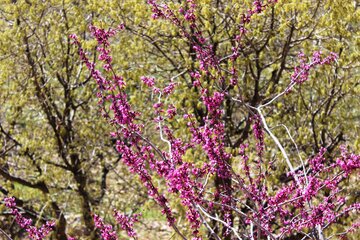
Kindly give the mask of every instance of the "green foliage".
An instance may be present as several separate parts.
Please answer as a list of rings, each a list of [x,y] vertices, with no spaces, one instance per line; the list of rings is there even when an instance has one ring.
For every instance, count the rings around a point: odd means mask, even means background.
[[[82,36],[85,49],[94,53],[95,42],[89,39],[88,27],[90,23],[103,28],[114,27],[123,22],[127,29],[113,39],[113,54],[115,69],[126,79],[131,103],[144,119],[152,119],[154,114],[148,100],[156,99],[140,81],[140,76],[152,76],[156,78],[156,86],[162,86],[172,80],[178,83],[175,94],[162,99],[165,105],[174,104],[179,114],[194,113],[200,122],[201,117],[207,114],[198,101],[200,94],[192,85],[189,73],[196,68],[190,43],[181,38],[178,29],[168,22],[151,20],[151,9],[142,0],[102,1],[8,1],[1,5],[0,30],[0,85],[1,153],[0,166],[2,171],[30,183],[26,186],[1,173],[0,186],[38,212],[45,206],[44,212],[48,218],[58,218],[55,209],[48,206],[49,201],[55,202],[69,220],[67,232],[90,236],[91,222],[79,221],[79,215],[86,219],[86,211],[98,212],[109,215],[114,207],[124,211],[139,210],[139,205],[153,206],[136,179],[125,170],[114,150],[107,125],[100,116],[95,94],[95,84],[81,65],[75,49],[69,43],[68,35],[74,33]],[[288,151],[296,166],[300,165],[295,147],[285,128],[278,124],[287,126],[304,158],[313,154],[322,146],[333,152],[339,144],[350,143],[355,151],[360,151],[359,98],[360,91],[359,78],[360,39],[353,34],[359,32],[360,11],[351,0],[302,1],[282,1],[253,18],[242,55],[236,63],[240,77],[238,86],[233,89],[234,95],[241,95],[244,101],[255,106],[264,103],[285,89],[289,83],[293,67],[298,64],[297,53],[302,50],[308,57],[316,50],[337,52],[340,57],[335,68],[327,66],[311,72],[310,81],[296,88],[294,92],[265,109],[266,114],[271,114],[267,121]],[[216,50],[217,55],[226,57],[231,50],[230,38],[234,35],[241,20],[242,14],[252,1],[248,0],[215,1],[201,0],[201,8],[196,14],[202,21],[202,30]],[[249,116],[246,112],[238,112],[230,106],[227,132],[230,140],[228,147],[229,151],[237,151],[239,141],[252,143]],[[154,221],[164,224],[164,220],[151,208],[144,211],[144,220],[150,227],[143,229],[146,237],[151,230],[151,225]],[[175,130],[176,137],[190,137],[184,121],[170,119],[167,123]],[[167,146],[161,141],[155,123],[147,125],[146,135],[160,146]],[[266,139],[268,148],[265,155],[269,159],[282,159],[271,139]],[[200,164],[207,159],[199,152],[191,150],[186,155],[184,160]],[[286,170],[282,161],[277,161],[278,174],[272,177],[275,183]],[[32,186],[44,182],[49,191]],[[106,175],[106,190],[102,184],[105,169],[110,171]],[[174,9],[181,4],[174,0],[168,5]],[[240,159],[232,159],[234,167],[240,163]],[[356,189],[348,188],[349,195],[353,196]],[[228,62],[224,61],[222,68],[230,69]],[[211,79],[202,79],[204,83],[211,85]],[[90,205],[87,210],[84,201]]]

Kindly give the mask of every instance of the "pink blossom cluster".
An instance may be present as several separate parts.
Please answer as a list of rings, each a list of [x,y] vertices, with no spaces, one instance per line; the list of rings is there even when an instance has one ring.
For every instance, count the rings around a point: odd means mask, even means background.
[[[127,233],[129,237],[136,237],[136,233],[134,229],[133,228],[135,222],[138,222],[138,218],[141,214],[134,214],[131,216],[127,216],[129,215],[122,214],[116,210],[114,210],[114,215],[115,219],[122,229],[127,232]],[[100,232],[102,239],[107,240],[116,240],[118,239],[116,231],[114,230],[112,225],[108,224],[105,224],[102,218],[95,214],[94,213],[93,217],[96,228],[100,230]]]
[[[266,4],[259,0],[255,0],[254,2],[253,0],[253,8],[248,10],[246,14],[243,15],[243,24],[251,23],[250,22],[251,18],[254,14],[258,14],[265,10],[267,6],[268,7],[271,4],[277,3],[278,0],[268,0]]]
[[[118,239],[117,235],[112,226],[104,223],[102,219],[102,218],[95,214],[94,213],[93,217],[95,225],[96,228],[100,230],[101,236],[104,240],[116,240]]]
[[[7,197],[4,199],[5,205],[6,207],[10,209],[10,214],[11,214],[15,216],[15,220],[18,225],[28,233],[28,237],[31,239],[36,240],[40,240],[45,239],[45,238],[53,229],[55,225],[55,221],[49,221],[47,222],[39,228],[32,226],[32,220],[24,217],[22,215],[16,207],[15,198],[11,197]]]
[[[150,77],[142,76],[141,79],[144,83],[146,85],[149,87],[153,87],[155,84],[155,79],[154,77]]]
[[[142,137],[141,130],[143,126],[135,122],[135,117],[140,114],[133,111],[127,99],[127,96],[123,88],[125,84],[122,77],[117,75],[112,69],[111,62],[109,59],[111,59],[108,39],[115,33],[112,31],[103,31],[99,30],[95,27],[91,27],[91,32],[97,40],[100,47],[96,49],[103,55],[101,59],[110,65],[111,73],[113,75],[110,79],[101,75],[100,71],[95,69],[95,64],[90,63],[89,59],[84,52],[76,36],[69,36],[74,39],[73,43],[77,45],[81,59],[86,65],[92,74],[92,77],[97,81],[99,91],[97,95],[102,108],[103,114],[117,130],[110,135],[115,138],[119,138],[116,142],[116,149],[122,156],[122,161],[128,166],[130,171],[137,174],[144,185],[148,190],[149,196],[153,197],[162,209],[162,212],[168,220],[169,224],[176,228],[174,224],[175,220],[171,210],[168,205],[168,201],[164,195],[159,192],[152,182],[152,178],[146,167],[147,161],[154,161],[156,166],[167,167],[168,162],[164,153],[159,154],[161,160],[155,160],[154,155],[149,149],[155,146]],[[174,89],[176,83],[171,83],[163,89],[164,94],[170,94]],[[149,86],[154,86],[154,79],[147,77],[143,77],[142,81]],[[109,109],[106,109],[104,103],[111,102]],[[156,110],[161,106],[155,106]],[[127,139],[125,142],[120,139]],[[107,72],[107,69],[103,69]]]
[[[338,166],[344,171],[345,175],[348,175],[353,171],[359,168],[360,168],[360,155],[357,155],[353,153],[348,153],[348,152],[345,147],[346,146],[342,146],[341,149],[341,157],[336,159],[336,165]]]
[[[324,58],[321,57],[321,52],[319,51],[315,51],[312,58],[312,62],[308,63],[307,63],[305,54],[301,52],[298,55],[298,56],[300,60],[300,65],[294,68],[294,72],[291,77],[293,83],[294,82],[300,84],[308,80],[309,76],[310,70],[316,66],[319,65],[329,64],[333,62],[338,58],[337,54],[333,53],[330,53],[330,55]]]
[[[242,15],[242,20],[238,27],[239,33],[234,36],[234,40],[239,44],[235,47],[232,47],[232,55],[230,59],[231,59],[233,63],[239,56],[239,50],[244,46],[240,43],[243,37],[248,31],[247,27],[246,25],[250,23],[252,16],[256,14],[259,14],[269,7],[277,3],[279,1],[277,0],[268,0],[266,4],[264,1],[256,0],[254,0],[252,4],[254,6],[253,7],[247,10],[247,12]],[[233,80],[232,78],[232,83],[234,83],[236,78],[234,78]]]
[[[338,161],[329,167],[325,167],[326,157],[324,159],[325,149],[321,149],[319,154],[313,158],[309,160],[309,167],[305,173],[300,170],[299,179],[304,188],[300,188],[293,182],[289,185],[285,186],[278,190],[275,196],[265,198],[269,203],[263,216],[268,216],[269,221],[275,219],[277,211],[283,224],[281,228],[281,234],[288,234],[292,232],[298,232],[308,228],[314,228],[318,225],[325,229],[325,228],[345,214],[351,211],[359,211],[360,203],[355,203],[351,204],[339,211],[347,200],[339,193],[341,192],[340,183],[345,180],[347,175],[359,169],[359,159],[360,155],[350,154],[345,153],[341,163]],[[321,191],[326,189],[330,192],[326,195],[319,194]],[[345,168],[347,172],[341,167],[345,165],[352,165],[349,169]],[[315,203],[318,198],[322,198],[319,204]],[[354,160],[358,163],[353,165]]]
[[[190,5],[186,11],[184,8],[180,8],[179,11],[181,13],[184,15],[184,19],[187,21],[194,23],[195,23],[196,19],[195,13],[196,9],[196,5],[194,0],[187,0],[188,5]]]
[[[256,145],[258,153],[258,156],[262,156],[263,155],[264,147],[264,134],[261,123],[260,116],[258,115],[254,115],[252,118],[253,123],[252,128],[254,136],[257,141]]]
[[[119,212],[115,210],[114,215],[117,222],[120,226],[122,229],[126,231],[129,237],[136,237],[136,233],[133,228],[134,223],[139,221],[138,218],[141,215],[139,214],[134,214],[131,216],[126,215]]]

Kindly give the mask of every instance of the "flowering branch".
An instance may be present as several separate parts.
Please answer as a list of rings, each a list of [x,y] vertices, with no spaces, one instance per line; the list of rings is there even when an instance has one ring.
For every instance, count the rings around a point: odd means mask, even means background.
[[[27,218],[23,217],[16,207],[15,199],[12,197],[8,197],[4,199],[5,205],[6,207],[10,209],[10,213],[15,216],[15,220],[17,224],[27,232],[30,239],[39,240],[41,240],[45,238],[53,229],[55,225],[55,221],[49,221],[44,224],[41,228],[37,228],[33,226],[32,225],[32,220]],[[4,236],[8,237],[5,233]]]
[[[302,84],[308,80],[310,70],[318,65],[328,64],[336,60],[336,55],[332,53],[323,59],[320,52],[315,52],[310,63],[306,62],[304,54],[299,54],[300,64],[295,69],[288,87],[269,101],[257,106],[253,106],[231,96],[230,91],[237,83],[238,74],[235,63],[243,46],[241,40],[247,31],[246,27],[253,15],[263,12],[266,8],[278,1],[254,1],[253,6],[243,17],[239,30],[239,34],[234,37],[234,46],[231,54],[224,58],[217,56],[213,47],[204,36],[196,15],[197,7],[195,1],[189,0],[179,9],[180,17],[167,4],[159,4],[154,0],[149,0],[154,19],[162,18],[169,21],[178,28],[183,39],[187,40],[196,56],[193,60],[200,66],[191,70],[185,69],[177,75],[163,88],[155,88],[155,77],[141,77],[141,81],[152,90],[152,94],[158,94],[158,101],[153,105],[155,116],[153,120],[157,123],[161,141],[166,143],[169,151],[163,151],[143,135],[144,125],[137,122],[140,113],[133,111],[127,99],[125,80],[115,72],[112,63],[109,39],[124,27],[114,30],[104,30],[91,26],[90,30],[98,42],[99,60],[104,62],[103,68],[104,76],[89,60],[75,35],[70,36],[77,47],[81,59],[89,69],[98,86],[98,96],[103,115],[116,130],[111,135],[117,139],[116,149],[122,156],[122,160],[129,168],[132,173],[136,173],[148,191],[149,196],[157,202],[170,225],[182,239],[187,239],[175,225],[175,218],[167,197],[152,183],[154,174],[165,181],[168,188],[167,195],[173,194],[179,198],[182,205],[186,210],[186,216],[192,231],[193,240],[202,239],[199,231],[202,223],[215,239],[220,239],[217,222],[222,224],[222,237],[229,237],[257,239],[264,237],[271,239],[280,239],[294,231],[303,232],[306,228],[317,232],[318,238],[324,238],[323,228],[337,219],[337,208],[345,203],[345,198],[341,197],[338,185],[350,174],[359,168],[359,156],[342,150],[342,157],[329,167],[325,167],[324,149],[317,156],[308,160],[308,170],[300,157],[303,169],[295,170],[288,155],[278,139],[271,131],[261,110],[292,90],[298,84]],[[160,97],[173,95],[178,85],[173,79],[188,73],[190,77],[194,88],[198,89],[200,101],[206,111],[199,126],[192,114],[184,114],[184,118],[191,136],[188,143],[185,138],[176,138],[174,133],[165,120],[179,117],[173,104],[166,109]],[[249,112],[253,133],[256,143],[256,158],[252,163],[244,150],[249,146],[242,144],[237,154],[227,152],[228,145],[224,106],[229,99],[244,104]],[[269,190],[266,184],[270,169],[265,163],[265,142],[263,129],[267,132],[280,150],[293,178],[288,185],[280,186],[276,189]],[[191,162],[184,162],[185,151],[201,147],[206,159],[200,167]],[[115,211],[115,217],[129,236],[136,237],[132,224],[137,221],[137,216],[133,219]],[[105,237],[111,239],[116,234],[97,217],[97,226]],[[244,172],[238,172],[234,170],[231,162],[238,154],[241,158]],[[236,229],[234,219],[236,215],[243,221],[242,231]],[[206,191],[210,177],[214,177],[215,190]],[[219,65],[228,58],[233,68],[228,70]],[[345,208],[347,212],[359,209],[357,203]],[[206,85],[202,82],[204,76],[214,83],[210,86]],[[247,211],[239,211],[238,204],[245,206]],[[330,192],[330,196],[320,193],[324,188]],[[212,220],[215,227],[209,225],[207,219]],[[105,102],[110,103],[110,107],[106,108]],[[243,195],[237,199],[240,190]],[[322,200],[318,205],[315,200]],[[291,139],[295,143],[286,127]],[[228,77],[230,84],[226,83]]]

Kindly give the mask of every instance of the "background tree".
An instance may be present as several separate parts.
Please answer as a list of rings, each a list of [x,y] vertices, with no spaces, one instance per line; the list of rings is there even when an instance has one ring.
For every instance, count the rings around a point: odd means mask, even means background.
[[[91,211],[100,208],[98,196],[105,196],[104,183],[99,176],[108,176],[107,171],[119,160],[106,133],[108,129],[98,121],[98,110],[95,106],[93,95],[95,84],[82,69],[67,39],[69,33],[79,33],[87,39],[86,26],[91,22],[97,26],[112,27],[124,22],[126,32],[115,39],[112,48],[115,68],[127,81],[130,100],[142,114],[144,120],[158,117],[148,102],[158,97],[154,95],[149,98],[148,91],[141,81],[142,76],[156,77],[156,84],[177,83],[175,93],[161,100],[165,109],[174,105],[179,113],[194,114],[200,127],[204,125],[203,118],[209,114],[205,108],[199,104],[200,90],[194,84],[196,77],[192,75],[199,67],[195,60],[195,53],[192,41],[183,39],[177,27],[165,20],[149,21],[152,9],[142,1],[111,1],[107,4],[88,2],[59,3],[55,1],[47,3],[17,2],[4,7],[2,24],[7,30],[3,32],[3,90],[4,97],[2,125],[4,170],[2,176],[10,181],[40,190],[53,202],[51,216],[56,216],[57,208],[69,211],[69,216],[73,216],[81,206],[89,234],[93,229],[93,223],[89,217]],[[298,88],[299,94],[292,94],[264,108],[266,120],[292,158],[297,157],[297,151],[282,123],[286,126],[304,157],[317,153],[321,147],[326,147],[330,153],[343,141],[355,142],[354,150],[359,150],[356,140],[359,130],[355,125],[358,120],[358,67],[357,59],[359,51],[351,32],[356,32],[359,15],[358,6],[352,1],[310,1],[281,1],[274,7],[270,7],[260,14],[253,16],[239,53],[239,57],[234,66],[238,71],[238,81],[231,90],[233,96],[240,95],[244,103],[254,107],[265,104],[285,88],[289,82],[292,70],[298,63],[297,55],[300,50],[309,55],[316,50],[336,52],[340,57],[335,69],[326,67],[318,71],[322,76],[316,81],[317,75],[311,75],[309,81]],[[221,67],[228,71],[232,68],[230,58],[232,41],[241,24],[244,12],[251,7],[252,1],[202,1],[195,14],[201,21],[201,31],[211,44],[214,53],[222,59]],[[225,122],[227,137],[226,146],[230,152],[237,151],[241,143],[255,141],[251,139],[251,115],[242,104],[227,99],[224,108],[226,112]],[[185,121],[170,120],[165,123],[175,129],[175,136],[189,136]],[[151,140],[164,146],[156,128],[158,124],[147,125],[147,134]],[[273,181],[286,182],[286,165],[278,161],[276,165],[278,171]],[[186,154],[187,161],[201,163],[207,160],[198,150]],[[72,196],[75,191],[79,198],[71,203],[72,207],[66,207],[63,196]],[[266,159],[278,159],[282,156],[275,151],[265,151]],[[183,8],[188,9],[188,4],[175,2],[168,3],[171,9]],[[111,202],[118,190],[114,187],[102,202]],[[203,84],[213,85],[214,81],[205,76],[201,80]],[[216,177],[212,180],[214,187],[220,189],[222,184]],[[271,140],[265,138],[268,149],[276,149]],[[56,186],[52,185],[54,176],[69,176],[56,181]],[[214,220],[212,227],[218,232],[222,227]],[[15,194],[12,185],[4,187],[4,193],[10,191]],[[89,50],[95,46],[91,41],[84,46]],[[115,184],[119,175],[111,177],[111,183]],[[121,182],[125,183],[133,180],[123,176]],[[21,189],[20,198],[30,195]],[[352,189],[354,200],[358,197]],[[46,204],[39,204],[36,211]],[[180,18],[182,13],[174,12]],[[99,139],[108,139],[102,143]],[[237,164],[236,158],[231,164]]]
[[[67,239],[66,232],[70,223],[72,230],[95,239],[92,212],[99,208],[104,210],[113,204],[120,208],[128,203],[126,197],[118,199],[122,194],[133,198],[134,206],[143,202],[141,192],[131,178],[122,177],[123,168],[118,167],[119,156],[114,153],[112,141],[108,136],[104,122],[99,117],[95,99],[92,95],[96,86],[84,69],[70,43],[68,35],[74,31],[86,37],[88,24],[96,18],[96,6],[82,1],[10,1],[2,4],[1,63],[1,166],[0,170],[2,193],[6,195],[14,195],[29,217],[36,221],[51,219],[57,219],[57,228],[56,239]],[[110,185],[122,183],[123,187],[111,188],[115,191],[104,196]],[[23,236],[13,224],[11,228],[13,236]],[[124,193],[124,187],[132,184],[133,188],[127,188]],[[10,226],[8,222],[4,222],[6,230]],[[126,205],[128,210],[132,206]],[[69,235],[73,232],[68,230]]]

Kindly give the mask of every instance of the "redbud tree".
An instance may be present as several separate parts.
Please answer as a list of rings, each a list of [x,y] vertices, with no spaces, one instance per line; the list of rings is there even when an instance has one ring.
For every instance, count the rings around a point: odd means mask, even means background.
[[[345,217],[351,217],[359,211],[359,202],[349,202],[343,191],[344,183],[358,174],[360,155],[349,152],[345,146],[340,147],[338,156],[331,155],[326,147],[322,147],[315,155],[304,159],[285,125],[298,155],[295,159],[290,155],[267,121],[269,114],[266,109],[287,96],[297,94],[297,88],[307,83],[311,74],[322,68],[331,68],[336,65],[339,57],[336,53],[316,50],[309,56],[299,51],[296,66],[291,71],[286,87],[274,95],[264,98],[255,94],[251,101],[247,101],[242,94],[241,84],[243,72],[238,67],[244,55],[253,17],[259,15],[278,4],[276,0],[256,1],[241,14],[241,21],[235,33],[223,43],[229,46],[226,53],[218,54],[209,34],[204,32],[201,18],[197,14],[200,2],[188,0],[178,8],[171,7],[164,2],[149,0],[148,4],[153,13],[152,18],[158,21],[168,21],[178,30],[182,39],[190,45],[192,54],[192,66],[163,82],[151,75],[141,77],[148,103],[151,107],[151,114],[145,114],[129,101],[128,80],[119,74],[111,53],[113,47],[126,47],[112,40],[129,29],[121,22],[117,28],[104,29],[91,25],[89,30],[97,42],[96,50],[101,64],[95,64],[84,49],[78,36],[70,35],[71,40],[78,51],[79,57],[86,66],[98,87],[97,95],[102,117],[106,118],[112,130],[108,133],[116,140],[116,149],[130,172],[136,175],[148,192],[148,196],[154,200],[170,226],[181,239],[297,239],[329,239],[333,237],[344,237],[358,228],[359,222],[353,220],[346,231],[328,235],[328,229]],[[230,132],[234,128],[229,121],[229,105],[234,111],[245,112],[250,123],[252,141],[246,142],[241,138],[234,144]],[[175,107],[176,95],[183,80],[191,82],[191,87],[198,95],[198,111],[185,108],[179,109]],[[43,239],[54,224],[49,222],[39,229],[35,228],[16,211],[13,199],[7,198],[6,203],[16,217],[18,224],[29,232],[29,236],[34,239]],[[127,215],[114,210],[114,219],[130,238],[137,238],[136,223],[142,217],[138,214]],[[116,231],[99,216],[94,213],[93,218],[99,235],[104,239],[118,239]],[[280,163],[286,164],[286,181],[276,182],[271,178]],[[178,227],[178,209],[185,209],[188,227],[186,233]],[[175,121],[186,121],[186,134],[178,136]],[[279,151],[274,160],[269,158],[268,152]],[[255,88],[260,88],[259,80],[254,72]],[[156,141],[152,134],[159,136]],[[195,157],[189,161],[188,155]]]

